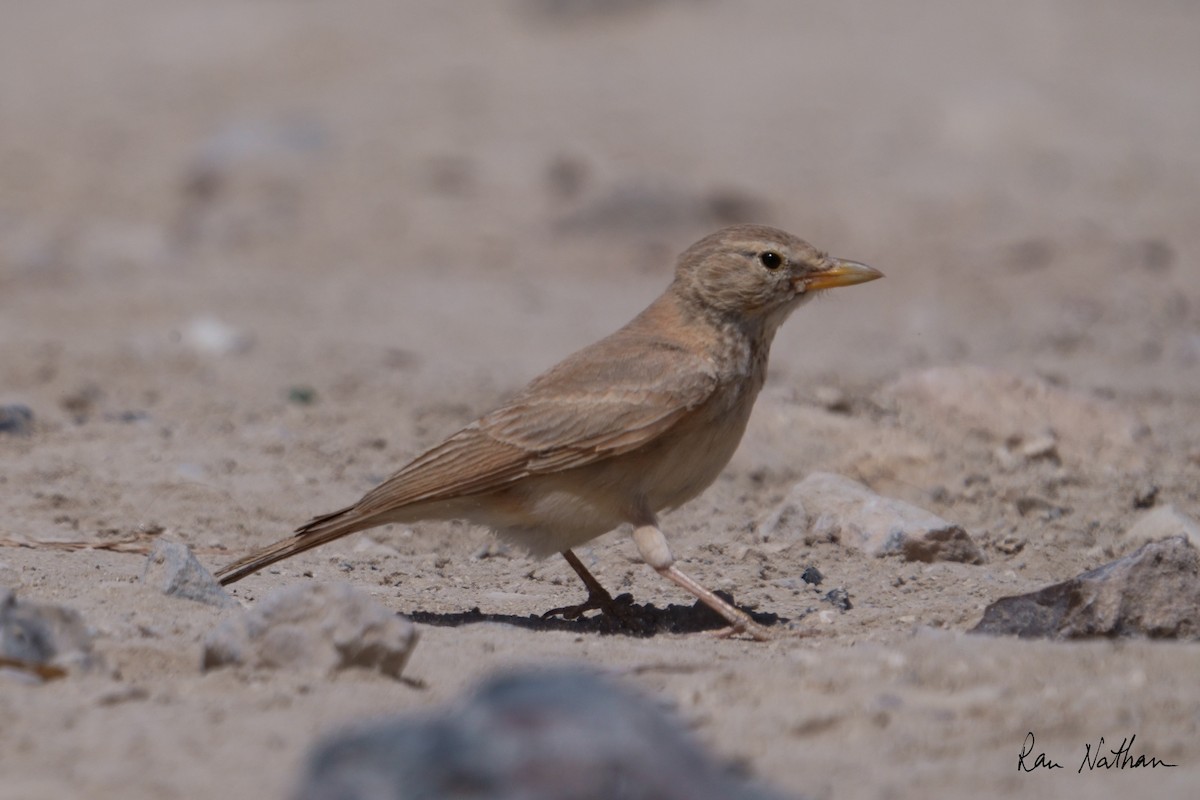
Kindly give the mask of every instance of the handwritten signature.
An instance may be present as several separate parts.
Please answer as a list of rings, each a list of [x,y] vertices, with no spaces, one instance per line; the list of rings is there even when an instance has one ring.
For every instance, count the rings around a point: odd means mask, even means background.
[[[1120,770],[1146,768],[1173,767],[1178,765],[1167,763],[1159,758],[1142,754],[1134,755],[1133,750],[1136,734],[1121,740],[1120,745],[1105,752],[1105,739],[1101,736],[1093,749],[1092,743],[1085,743],[1083,757],[1076,772],[1100,770]],[[1034,752],[1035,742],[1034,733],[1030,730],[1027,734],[1018,757],[1018,771],[1027,773],[1042,769],[1064,769],[1063,765],[1053,759],[1044,752]]]

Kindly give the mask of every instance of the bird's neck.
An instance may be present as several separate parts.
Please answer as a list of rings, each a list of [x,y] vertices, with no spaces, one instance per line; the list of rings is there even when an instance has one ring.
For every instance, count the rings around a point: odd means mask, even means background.
[[[630,325],[631,332],[671,339],[691,352],[706,354],[714,363],[726,365],[732,370],[731,378],[763,380],[765,376],[770,347],[779,326],[788,313],[748,316],[723,313],[668,291],[642,312]]]

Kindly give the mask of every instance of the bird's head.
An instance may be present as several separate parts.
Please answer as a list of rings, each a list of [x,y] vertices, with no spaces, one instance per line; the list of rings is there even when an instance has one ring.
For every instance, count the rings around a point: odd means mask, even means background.
[[[881,272],[863,264],[832,257],[793,235],[774,228],[758,225],[737,225],[720,230],[700,240],[681,255],[676,268],[676,289],[680,294],[706,311],[746,319],[773,318],[779,321],[807,298],[827,289],[870,281],[884,276]]]

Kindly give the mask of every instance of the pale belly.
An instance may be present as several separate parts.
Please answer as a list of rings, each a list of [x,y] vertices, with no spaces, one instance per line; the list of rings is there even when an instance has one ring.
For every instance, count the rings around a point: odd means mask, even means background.
[[[654,521],[658,512],[673,509],[696,497],[719,476],[741,441],[753,400],[753,396],[731,407],[699,410],[684,423],[646,448],[565,472],[524,479],[518,487],[482,498],[462,498],[450,514],[486,526],[540,558],[575,547],[626,523],[643,524]]]

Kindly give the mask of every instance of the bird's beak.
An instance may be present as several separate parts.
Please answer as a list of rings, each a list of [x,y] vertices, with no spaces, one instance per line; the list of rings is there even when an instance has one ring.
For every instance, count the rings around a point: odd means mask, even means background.
[[[809,274],[800,279],[797,288],[803,291],[817,291],[869,282],[885,276],[882,272],[864,264],[852,261],[833,258],[828,258],[827,262],[829,266],[821,271]]]

